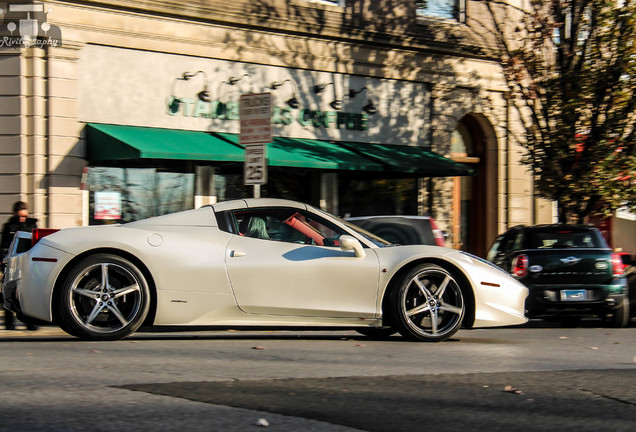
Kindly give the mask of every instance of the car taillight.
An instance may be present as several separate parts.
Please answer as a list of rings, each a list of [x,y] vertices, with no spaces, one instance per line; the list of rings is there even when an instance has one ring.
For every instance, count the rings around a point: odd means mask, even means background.
[[[31,247],[35,246],[41,239],[55,232],[59,231],[59,229],[41,228],[42,229],[37,229],[33,230],[32,235],[32,242]]]
[[[445,247],[445,239],[442,231],[438,229],[438,228],[433,218],[431,218],[430,221],[431,227],[436,245],[439,246]]]
[[[615,253],[612,253],[611,256],[612,272],[614,277],[619,277],[623,275],[624,273],[624,265],[621,258],[619,254]]]
[[[513,260],[512,265],[512,274],[517,277],[526,277],[528,270],[528,256],[524,254],[516,256]]]

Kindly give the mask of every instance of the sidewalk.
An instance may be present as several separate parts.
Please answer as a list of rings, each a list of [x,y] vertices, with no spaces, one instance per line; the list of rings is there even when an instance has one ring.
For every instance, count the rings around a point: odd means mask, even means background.
[[[0,338],[9,338],[18,337],[20,338],[36,336],[69,336],[58,327],[54,325],[40,326],[38,330],[27,330],[26,325],[20,322],[16,317],[14,321],[15,325],[15,330],[6,330],[4,324],[4,316],[5,310],[0,307]]]
[[[41,327],[37,330],[27,330],[26,327],[19,325],[21,326],[16,326],[16,330],[5,330],[3,325],[0,329],[0,339],[13,338],[17,338],[24,339],[22,338],[43,337],[48,337],[67,336],[70,338],[72,337],[67,334],[58,327],[54,326]]]

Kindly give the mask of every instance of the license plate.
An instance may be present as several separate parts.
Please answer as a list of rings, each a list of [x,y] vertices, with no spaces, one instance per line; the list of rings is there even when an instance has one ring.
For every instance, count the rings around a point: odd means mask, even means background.
[[[586,290],[562,290],[560,293],[561,301],[583,301],[587,300],[587,294]]]

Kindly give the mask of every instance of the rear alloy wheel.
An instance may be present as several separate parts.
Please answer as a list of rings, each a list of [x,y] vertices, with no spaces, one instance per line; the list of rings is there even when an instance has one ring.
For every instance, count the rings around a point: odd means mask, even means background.
[[[139,269],[129,261],[116,255],[106,254],[97,254],[86,258],[73,268],[65,281],[58,299],[59,326],[70,334],[84,339],[97,340],[114,340],[122,338],[132,333],[140,327],[148,313],[150,301],[149,289],[145,278]]]
[[[392,292],[392,302],[394,321],[395,326],[402,336],[408,339],[423,341],[441,341],[449,338],[460,329],[465,312],[465,303],[460,285],[450,272],[436,264],[424,264],[416,267],[406,275],[397,289]]]

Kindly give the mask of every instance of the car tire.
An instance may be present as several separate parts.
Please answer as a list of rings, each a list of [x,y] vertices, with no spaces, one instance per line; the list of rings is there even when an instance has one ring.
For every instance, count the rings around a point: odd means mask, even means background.
[[[111,254],[96,254],[85,258],[72,268],[65,280],[57,297],[58,325],[68,333],[83,339],[94,340],[117,340],[129,335],[140,327],[148,314],[150,302],[150,290],[145,277],[138,267],[124,258]]]
[[[447,339],[454,335],[461,327],[466,309],[463,292],[459,282],[449,271],[438,265],[429,263],[416,266],[404,276],[398,286],[392,291],[390,304],[395,327],[403,337],[410,340],[435,342]]]
[[[629,299],[626,297],[621,300],[619,305],[614,309],[612,311],[613,316],[611,320],[611,325],[616,328],[621,328],[628,327],[630,320],[630,304]]]
[[[356,329],[357,332],[363,335],[373,339],[384,339],[389,337],[398,332],[397,330],[391,327],[367,327],[365,328],[360,328]]]

